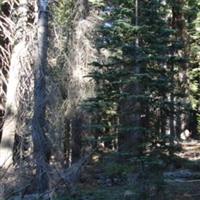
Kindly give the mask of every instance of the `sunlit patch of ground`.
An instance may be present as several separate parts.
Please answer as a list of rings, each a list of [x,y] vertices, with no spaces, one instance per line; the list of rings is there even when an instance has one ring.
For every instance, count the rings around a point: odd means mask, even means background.
[[[176,153],[177,158],[181,158],[178,162],[182,163],[179,165],[180,169],[174,170],[170,172],[172,176],[168,180],[168,177],[166,181],[167,185],[166,187],[167,189],[167,193],[170,193],[169,200],[199,200],[200,198],[200,189],[199,191],[200,185],[200,141],[198,140],[191,140],[189,141],[185,141],[180,144],[182,148],[181,151]]]
[[[187,159],[191,161],[200,160],[200,141],[198,140],[193,140],[189,141],[186,141],[181,143],[182,149],[182,151],[175,154],[178,156],[182,158]]]

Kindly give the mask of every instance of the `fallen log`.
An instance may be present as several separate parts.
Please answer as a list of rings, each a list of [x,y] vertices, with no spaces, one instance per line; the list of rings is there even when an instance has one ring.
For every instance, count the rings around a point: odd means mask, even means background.
[[[189,170],[185,169],[186,170],[179,170],[168,172],[164,172],[164,174],[163,174],[165,178],[169,178],[171,179],[176,178],[180,178],[195,179],[200,178],[200,173],[198,172],[193,172]]]

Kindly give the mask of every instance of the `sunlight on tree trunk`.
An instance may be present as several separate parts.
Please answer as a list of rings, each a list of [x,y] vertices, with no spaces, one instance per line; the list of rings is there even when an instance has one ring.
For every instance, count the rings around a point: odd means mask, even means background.
[[[14,45],[11,58],[8,84],[7,91],[6,111],[5,116],[3,128],[2,139],[0,149],[0,166],[6,168],[12,164],[14,139],[16,132],[16,127],[18,119],[19,97],[18,90],[20,83],[20,71],[24,62],[24,59],[26,59],[27,52],[25,37],[25,31],[27,23],[27,1],[25,0],[21,0],[20,3],[19,16],[20,16],[16,26],[16,30],[14,38]]]

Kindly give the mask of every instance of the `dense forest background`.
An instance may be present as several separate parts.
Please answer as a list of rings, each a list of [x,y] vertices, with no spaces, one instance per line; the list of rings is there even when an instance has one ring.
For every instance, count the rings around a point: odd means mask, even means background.
[[[200,0],[50,0],[0,0],[0,146],[0,200],[40,199],[61,200],[84,200],[113,200],[123,199],[140,200],[199,199],[200,159],[199,149],[200,121]]]

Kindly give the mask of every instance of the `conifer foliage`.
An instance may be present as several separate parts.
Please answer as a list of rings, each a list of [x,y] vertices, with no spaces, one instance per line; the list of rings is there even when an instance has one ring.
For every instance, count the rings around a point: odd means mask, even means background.
[[[99,29],[99,33],[101,37],[97,40],[97,46],[104,57],[98,62],[94,62],[94,71],[90,75],[96,82],[96,97],[87,101],[86,106],[91,113],[98,113],[92,127],[96,130],[97,138],[110,138],[111,144],[117,137],[119,150],[125,150],[132,153],[141,155],[150,147],[151,150],[160,149],[165,149],[171,153],[174,151],[175,141],[179,141],[181,133],[188,130],[193,132],[189,117],[192,110],[192,102],[189,100],[191,95],[189,86],[189,71],[193,71],[198,69],[191,70],[191,59],[189,49],[191,48],[189,30],[190,26],[194,27],[193,23],[197,23],[198,16],[190,16],[194,7],[190,6],[195,2],[185,1],[115,1],[104,2],[102,14],[104,21]],[[195,112],[197,112],[197,89],[195,85],[197,84],[198,75],[191,72],[191,76],[193,88],[196,92],[192,94],[196,107]],[[194,57],[194,50],[192,54]]]
[[[79,196],[76,186],[80,178],[83,183],[88,182],[88,184],[79,184],[80,188],[89,186],[100,187],[102,183],[122,189],[131,187],[135,192],[126,191],[124,197],[137,200],[154,199],[167,199],[164,188],[169,182],[165,178],[165,170],[176,169],[177,156],[179,147],[184,147],[186,139],[199,139],[200,135],[200,37],[200,5],[199,0],[64,0],[57,1],[39,0],[0,0],[0,169],[0,199],[59,199],[59,195],[75,199],[93,199]],[[86,168],[85,177],[80,174]],[[186,160],[187,165],[195,164]]]

